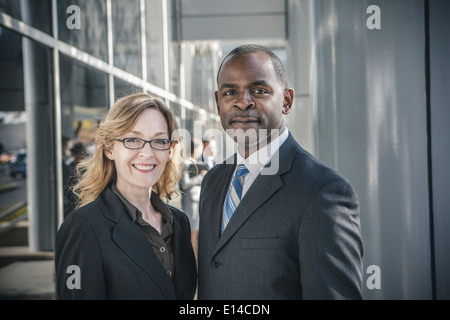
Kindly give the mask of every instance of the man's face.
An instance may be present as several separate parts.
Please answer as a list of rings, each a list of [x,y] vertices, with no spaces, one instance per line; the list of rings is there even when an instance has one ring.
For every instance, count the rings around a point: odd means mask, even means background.
[[[285,123],[284,116],[289,113],[293,99],[293,90],[284,88],[277,79],[269,56],[262,52],[257,52],[240,55],[234,55],[225,61],[218,77],[218,89],[215,93],[216,104],[223,128],[229,133],[230,129],[237,133],[239,128],[249,136],[249,128],[255,134],[258,142],[271,134],[270,129],[278,129],[280,133],[284,129]],[[271,140],[269,136],[267,143]],[[235,134],[234,139],[237,139]]]

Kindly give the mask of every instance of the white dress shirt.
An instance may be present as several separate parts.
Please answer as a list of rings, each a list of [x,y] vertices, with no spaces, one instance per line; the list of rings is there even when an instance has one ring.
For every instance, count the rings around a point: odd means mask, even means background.
[[[241,199],[243,198],[257,177],[265,166],[271,159],[288,137],[289,133],[288,129],[286,127],[281,134],[267,145],[253,153],[246,160],[238,151],[237,156],[237,165],[233,175],[234,178],[238,165],[244,164],[250,172],[244,176],[243,185],[243,189]]]

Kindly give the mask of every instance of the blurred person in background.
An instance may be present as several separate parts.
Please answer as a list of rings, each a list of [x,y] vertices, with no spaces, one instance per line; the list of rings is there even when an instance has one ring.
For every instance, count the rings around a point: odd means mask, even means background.
[[[215,140],[213,139],[204,137],[203,140],[203,146],[202,159],[201,159],[207,166],[209,171],[216,163],[216,147]]]
[[[69,150],[70,152],[70,159],[66,160],[63,165],[64,189],[64,219],[69,214],[75,209],[77,205],[78,199],[77,195],[74,193],[73,188],[78,182],[81,175],[77,168],[78,164],[84,159],[86,158],[86,148],[84,144],[80,142],[76,142]]]
[[[202,180],[208,170],[208,166],[201,162],[201,158],[203,149],[202,143],[198,140],[193,138],[190,145],[190,153],[189,158],[185,159],[182,177],[179,184],[182,195],[182,209],[189,218],[191,226],[191,240],[196,258],[197,256],[198,239],[199,219],[198,205],[199,201]]]

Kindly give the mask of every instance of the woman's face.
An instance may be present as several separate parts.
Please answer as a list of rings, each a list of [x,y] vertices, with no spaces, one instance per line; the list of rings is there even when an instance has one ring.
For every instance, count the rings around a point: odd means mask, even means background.
[[[105,154],[109,159],[114,161],[117,175],[116,185],[120,192],[124,194],[137,193],[144,191],[148,193],[149,188],[153,187],[161,177],[167,163],[170,159],[171,149],[167,150],[156,150],[151,148],[150,143],[146,143],[142,149],[127,149],[121,141],[115,141],[110,150],[105,150]],[[139,138],[144,140],[163,139],[170,139],[167,123],[162,113],[156,109],[145,109],[138,119],[133,128],[128,132],[119,137],[120,140],[127,138]]]

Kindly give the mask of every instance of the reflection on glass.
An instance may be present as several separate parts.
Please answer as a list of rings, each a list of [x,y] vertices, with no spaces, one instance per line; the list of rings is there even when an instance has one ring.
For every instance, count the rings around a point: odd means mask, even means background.
[[[42,31],[51,34],[51,4],[50,0],[23,0],[19,1],[15,0],[0,0],[0,12],[4,12],[10,15],[14,18],[22,21]]]
[[[169,54],[169,70],[165,71],[169,73],[169,90],[176,95],[180,95],[180,43],[177,16],[177,9],[176,0],[167,1],[168,19],[169,19],[168,23],[169,49],[168,56]]]
[[[163,34],[161,8],[161,0],[145,0],[146,37],[147,63],[147,81],[161,88],[164,88],[164,67]]]
[[[111,1],[112,9],[113,42],[114,61],[114,65],[129,72],[138,76],[141,76],[141,59],[140,50],[141,46],[140,35],[140,18],[139,16],[140,8],[138,0],[133,0],[127,1],[125,6],[123,1]]]
[[[214,65],[216,64],[216,52],[214,49],[214,45],[208,44],[196,45],[195,52],[195,57],[193,57],[194,68],[193,81],[196,93],[193,98],[193,102],[211,112],[215,112],[215,102],[211,92],[214,92],[216,86],[215,81],[216,77]]]
[[[23,76],[22,43],[22,37],[16,33],[0,27],[0,69],[3,76],[0,77],[0,111],[24,111],[24,99]]]
[[[186,113],[186,116],[184,120],[184,129],[185,129],[192,134],[194,127],[195,115],[193,111],[189,109],[186,108],[185,115]]]
[[[59,39],[107,62],[108,53],[107,46],[107,41],[106,4],[105,0],[57,0],[58,24],[58,31]],[[80,29],[69,29],[67,26],[67,21],[74,13],[67,13],[67,8],[72,5],[77,5],[80,9]]]
[[[54,235],[56,212],[56,206],[47,205],[56,203],[57,193],[55,164],[55,135],[53,94],[52,67],[52,49],[23,36],[22,42],[23,50],[24,82],[24,96],[27,116],[26,131],[27,166],[27,188],[34,191],[27,194],[29,212],[33,213],[35,219],[29,231],[29,244],[31,248],[40,248],[37,250],[50,250],[54,243],[51,239]]]
[[[60,55],[61,91],[61,108],[62,134],[72,139],[76,139],[84,143],[91,143],[93,140],[93,135],[98,123],[105,115],[108,109],[109,102],[108,95],[108,76],[104,73],[74,60],[62,54]]]
[[[118,99],[124,96],[134,93],[143,92],[142,88],[134,86],[131,84],[125,81],[118,78],[114,78],[114,99]]]

